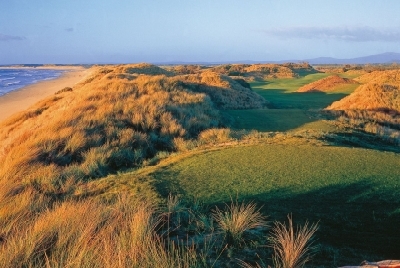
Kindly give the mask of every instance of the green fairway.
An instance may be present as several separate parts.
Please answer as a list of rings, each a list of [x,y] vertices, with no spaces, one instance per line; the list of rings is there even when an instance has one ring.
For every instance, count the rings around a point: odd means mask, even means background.
[[[379,190],[385,191],[391,189],[393,195],[400,196],[395,190],[400,190],[400,155],[396,154],[364,149],[337,147],[332,147],[269,145],[259,145],[255,146],[239,147],[206,153],[183,160],[160,173],[163,179],[177,182],[185,194],[199,198],[207,202],[216,202],[225,201],[237,193],[244,197],[270,199],[273,192],[277,190],[284,190],[287,195],[304,193],[326,187],[350,185],[356,183],[362,183],[372,185],[371,191],[364,193],[365,197]],[[390,199],[390,195],[384,195],[383,199]]]
[[[257,82],[251,83],[252,89],[270,102],[271,108],[284,109],[322,109],[328,106],[333,102],[339,100],[354,91],[358,84],[352,84],[338,89],[328,93],[318,92],[310,92],[304,93],[295,92],[299,87],[331,75],[326,73],[318,73],[316,74],[311,74],[304,77],[292,79],[273,79],[263,82]]]
[[[241,199],[256,200],[264,205],[265,213],[276,219],[284,219],[288,213],[292,213],[295,218],[301,221],[308,219],[312,221],[320,221],[320,236],[321,242],[342,247],[351,247],[377,253],[384,253],[389,257],[396,250],[392,243],[400,243],[398,228],[400,224],[400,155],[392,153],[356,148],[279,145],[258,145],[256,146],[238,147],[205,153],[185,159],[153,174],[160,183],[158,187],[160,191],[165,193],[170,191],[180,193],[187,197],[193,197],[208,204],[226,202],[237,196]],[[371,245],[380,245],[372,249]]]
[[[322,120],[316,121],[316,118],[306,111],[301,109],[259,109],[255,110],[233,110],[223,111],[232,118],[231,128],[238,129],[242,129],[262,131],[286,131],[307,127],[307,129],[331,130],[332,127]],[[312,126],[309,124],[312,123]]]
[[[300,128],[307,124],[310,127],[309,123],[313,123],[311,128],[326,130],[330,128],[327,124],[311,115],[307,110],[321,109],[325,108],[335,101],[339,100],[354,91],[358,84],[352,84],[336,89],[330,93],[316,92],[299,93],[295,92],[299,87],[330,75],[325,73],[318,73],[299,78],[283,79],[272,79],[267,81],[251,83],[252,89],[270,102],[269,109],[247,110],[232,110],[224,111],[232,120],[230,127],[237,129],[242,129],[264,131],[287,131]]]

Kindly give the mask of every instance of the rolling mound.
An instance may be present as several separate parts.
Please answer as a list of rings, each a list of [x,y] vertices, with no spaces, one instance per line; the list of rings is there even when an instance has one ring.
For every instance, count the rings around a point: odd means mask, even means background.
[[[356,78],[355,80],[361,83],[376,83],[380,84],[384,83],[387,84],[398,85],[400,82],[400,70],[388,70],[386,71],[376,71],[369,73],[367,73],[363,75]]]
[[[165,69],[179,75],[192,74],[198,73],[204,71],[202,70],[208,69],[207,67],[199,65],[176,65],[178,66],[166,67],[165,68]]]
[[[0,123],[0,267],[42,267],[46,266],[64,267],[72,265],[86,267],[105,267],[105,261],[103,265],[84,264],[79,261],[60,264],[60,260],[73,258],[77,249],[86,256],[91,254],[86,245],[75,247],[77,241],[87,241],[91,244],[96,238],[103,244],[110,245],[109,261],[122,251],[131,256],[138,248],[135,243],[133,252],[125,249],[126,237],[133,238],[129,231],[135,223],[128,209],[143,208],[142,201],[150,207],[160,199],[159,193],[155,191],[153,182],[142,178],[130,177],[128,182],[118,186],[108,178],[145,165],[153,165],[172,152],[194,148],[204,142],[204,131],[224,126],[219,109],[227,108],[231,109],[258,108],[266,102],[249,88],[230,78],[216,73],[204,73],[200,75],[178,76],[171,72],[150,64],[137,64],[113,66],[94,67],[92,76],[74,87],[61,89],[56,94],[37,103],[25,111],[14,115]],[[111,239],[105,243],[102,234]],[[56,256],[53,261],[48,259],[49,255]],[[87,236],[80,236],[81,229],[85,232]],[[88,224],[76,219],[87,219]],[[133,263],[126,261],[126,268]],[[90,215],[81,209],[95,213]],[[143,231],[149,225],[144,222]],[[111,222],[118,223],[109,228]],[[164,244],[157,240],[163,249]],[[132,266],[142,267],[141,263]],[[139,245],[143,240],[137,239]],[[97,252],[99,247],[94,244]]]
[[[235,80],[227,76],[221,75],[211,71],[207,71],[199,74],[186,75],[175,77],[179,81],[183,81],[192,91],[204,93],[208,94],[219,109],[253,109],[265,107],[267,103],[265,99],[251,90],[245,81]]]
[[[209,69],[211,71],[229,76],[239,76],[244,78],[249,81],[259,81],[271,78],[290,78],[297,77],[305,73],[309,74],[318,72],[312,66],[307,63],[296,64],[294,63],[288,63],[284,64],[227,64],[214,67]]]
[[[326,109],[331,110],[368,110],[388,112],[400,113],[400,70],[394,70],[392,71],[382,71],[366,74],[356,79],[361,82],[367,82],[367,83],[357,88],[353,93],[339,101],[335,102]]]
[[[139,166],[144,161],[153,157],[160,151],[175,151],[177,139],[194,139],[203,130],[220,126],[222,123],[218,109],[241,109],[262,107],[266,103],[263,98],[229,77],[210,72],[206,72],[198,75],[174,76],[158,75],[165,71],[157,66],[146,64],[111,67],[98,67],[94,75],[84,82],[69,90],[62,90],[52,97],[44,100],[34,106],[29,110],[13,116],[4,122],[0,130],[0,178],[24,174],[26,179],[38,180],[42,183],[51,184],[68,179],[76,180],[102,177],[123,168]],[[29,166],[29,169],[21,169],[20,166]],[[157,75],[147,75],[152,72]]]
[[[174,75],[174,73],[166,70],[155,65],[150,64],[146,63],[139,63],[141,64],[137,64],[122,66],[121,67],[116,69],[116,72],[119,72],[133,74],[158,75],[163,75],[170,76]]]
[[[344,86],[350,84],[357,84],[357,82],[351,79],[345,78],[343,78],[337,75],[334,75],[327,77],[303,86],[299,88],[296,92],[328,92],[336,89],[339,87]]]

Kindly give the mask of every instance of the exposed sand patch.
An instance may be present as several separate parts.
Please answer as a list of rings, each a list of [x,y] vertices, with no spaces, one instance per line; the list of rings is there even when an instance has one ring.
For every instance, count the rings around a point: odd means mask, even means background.
[[[62,69],[68,71],[59,77],[59,78],[51,80],[43,81],[36,83],[8,93],[0,97],[0,122],[13,114],[24,110],[42,99],[51,95],[65,87],[72,87],[85,78],[91,73],[90,69],[86,69],[82,67],[71,67],[41,67],[35,69]]]

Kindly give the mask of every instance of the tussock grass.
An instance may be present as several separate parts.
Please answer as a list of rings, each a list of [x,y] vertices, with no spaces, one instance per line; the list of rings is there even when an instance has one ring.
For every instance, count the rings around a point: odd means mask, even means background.
[[[192,142],[202,131],[220,126],[222,122],[219,112],[215,107],[246,108],[263,106],[265,101],[249,89],[242,86],[230,78],[207,72],[200,75],[167,77],[163,70],[156,66],[145,64],[128,66],[104,67],[98,69],[88,81],[77,86],[72,92],[68,90],[59,92],[56,98],[46,99],[32,108],[34,114],[30,111],[10,118],[2,127],[0,133],[0,161],[1,175],[13,174],[13,169],[18,170],[21,165],[29,165],[29,175],[24,180],[40,182],[42,188],[51,188],[56,183],[64,183],[67,179],[77,181],[103,177],[118,170],[141,166],[143,162],[154,158],[159,151],[167,151],[186,150],[196,145]]]
[[[317,224],[309,225],[307,221],[303,227],[294,228],[293,223],[292,216],[288,216],[288,224],[286,225],[277,221],[272,229],[272,233],[269,238],[270,244],[274,251],[273,261],[274,263],[274,267],[281,268],[296,268],[303,267],[310,259],[315,248],[312,245],[312,237],[318,228]]]
[[[327,111],[329,115],[336,119],[335,123],[342,129],[352,129],[353,132],[360,132],[365,134],[364,140],[373,138],[371,139],[381,142],[381,148],[392,149],[397,152],[400,144],[400,115],[392,111],[388,111],[354,110],[349,110],[339,111],[331,110]],[[389,144],[390,148],[384,147]]]
[[[0,134],[2,144],[0,151],[2,175],[12,174],[12,169],[25,164],[30,166],[29,176],[33,179],[39,175],[44,165],[54,165],[54,174],[46,174],[58,180],[72,166],[79,170],[77,179],[102,177],[122,168],[139,166],[144,159],[153,157],[160,150],[174,151],[173,138],[194,138],[200,131],[219,125],[219,115],[213,104],[206,95],[187,91],[178,83],[159,76],[141,76],[133,81],[127,81],[123,79],[107,78],[114,72],[100,72],[104,77],[82,85],[70,92],[61,92],[57,101],[50,99],[37,105],[44,111],[32,117],[28,111],[28,116],[16,116],[5,123]],[[74,176],[69,172],[67,176]]]
[[[267,224],[266,217],[262,215],[256,204],[251,202],[247,204],[243,203],[239,204],[237,201],[235,202],[232,201],[230,205],[226,204],[225,208],[226,209],[222,210],[217,207],[214,210],[212,214],[214,219],[218,225],[221,230],[225,233],[226,244],[230,247],[238,247],[243,241],[243,233],[248,230],[260,227],[266,227]]]
[[[247,87],[243,86],[243,82],[241,83],[227,76],[221,75],[215,72],[209,71],[208,70],[201,73],[181,76],[176,77],[189,86],[191,90],[195,92],[206,93],[220,109],[240,109],[261,108],[266,106],[268,102],[260,96]]]
[[[193,248],[182,247],[172,243],[167,247],[165,241],[155,232],[160,220],[155,212],[155,206],[148,202],[132,203],[128,197],[120,196],[114,203],[108,204],[91,201],[70,201],[56,204],[39,215],[32,216],[29,224],[17,223],[14,230],[3,240],[0,250],[0,266],[5,267],[172,267],[199,267],[201,262]]]
[[[132,179],[125,183],[107,181],[107,176],[147,164],[154,164],[175,151],[185,151],[211,141],[204,132],[211,128],[217,139],[228,139],[229,131],[215,129],[223,125],[219,109],[225,107],[245,108],[262,105],[266,102],[248,88],[229,78],[213,73],[202,74],[201,79],[176,76],[173,72],[148,64],[95,67],[92,76],[72,89],[62,89],[54,96],[37,103],[29,110],[13,116],[2,123],[0,130],[0,266],[49,267],[184,267],[199,266],[196,250],[167,242],[156,233],[155,226],[160,226],[160,218],[152,204],[160,199],[150,179]],[[122,190],[130,193],[129,200],[114,199]],[[199,134],[204,138],[200,142]]]
[[[203,151],[185,158],[172,163],[151,171],[151,175],[158,181],[164,181],[159,190],[173,190],[185,196],[193,197],[209,206],[229,202],[231,196],[238,196],[239,200],[256,200],[257,204],[263,205],[262,212],[271,219],[284,220],[288,212],[292,212],[301,223],[308,219],[312,222],[320,222],[321,230],[317,236],[322,249],[334,248],[336,252],[323,250],[316,255],[314,264],[324,263],[328,267],[334,262],[338,265],[347,265],[350,259],[359,260],[367,257],[376,259],[393,258],[397,251],[397,247],[387,241],[399,241],[398,230],[394,222],[399,222],[399,185],[398,181],[400,157],[397,153],[350,147],[327,146],[327,143],[312,144],[310,140],[299,140],[283,134],[263,135],[257,132],[249,134],[255,139],[264,139],[256,144],[238,146],[217,150]],[[254,254],[250,260],[242,258],[245,262],[254,264]],[[371,249],[371,244],[380,246]]]
[[[221,109],[250,109],[266,107],[267,102],[251,90],[243,78],[289,73],[292,77],[314,72],[305,65],[222,67],[214,68],[202,67],[162,68],[147,64],[96,67],[91,78],[71,89],[62,89],[54,96],[3,122],[0,128],[0,266],[47,267],[202,267],[218,263],[218,257],[233,264],[233,253],[238,258],[253,256],[263,242],[257,229],[265,224],[265,218],[255,204],[235,203],[226,206],[225,210],[216,208],[212,214],[195,204],[190,207],[174,195],[167,199],[165,208],[159,207],[161,194],[171,190],[180,196],[193,197],[207,204],[223,203],[232,195],[267,203],[268,209],[278,218],[289,211],[297,212],[305,217],[323,221],[328,244],[341,235],[337,228],[360,231],[362,226],[368,232],[396,238],[397,233],[383,219],[399,219],[397,193],[388,189],[398,187],[398,155],[366,150],[312,146],[304,144],[326,145],[330,142],[311,140],[331,137],[318,131],[302,134],[263,133],[255,131],[226,129]],[[300,86],[328,74],[314,74],[294,80],[283,79],[251,84],[278,108],[293,109],[292,114],[304,108],[317,108],[348,93],[310,95],[307,100],[292,92]],[[394,130],[395,114],[383,113],[378,125],[367,123],[362,126],[366,131],[388,134],[387,126]],[[191,158],[182,159],[192,152],[176,155],[183,162],[171,164],[175,152],[185,152],[200,146],[216,146],[229,144],[234,148],[220,151],[214,148],[208,152],[200,150]],[[222,231],[230,248],[226,257],[222,243],[215,239],[216,224]],[[345,204],[354,220],[348,221],[329,196],[340,198],[340,209]],[[374,208],[373,221],[377,226],[364,226],[371,216],[361,213]],[[302,124],[313,120],[307,112],[294,118]],[[265,109],[246,111],[256,120]],[[360,120],[370,114],[355,112],[352,121]],[[367,237],[389,251],[391,247],[381,244],[379,239]],[[246,72],[238,78],[234,72],[237,68]],[[240,143],[249,143],[247,147],[233,147]],[[156,165],[160,161],[160,165],[138,170],[145,165]],[[369,189],[359,189],[363,183],[369,184]],[[280,117],[274,112],[269,113],[275,118]],[[397,87],[389,83],[386,88]],[[298,122],[291,127],[301,127]],[[210,236],[211,249],[207,244]]]
[[[222,143],[231,140],[231,133],[230,129],[225,129],[227,128],[223,129],[210,129],[202,131],[199,135],[199,142],[202,142],[207,144],[216,143]]]

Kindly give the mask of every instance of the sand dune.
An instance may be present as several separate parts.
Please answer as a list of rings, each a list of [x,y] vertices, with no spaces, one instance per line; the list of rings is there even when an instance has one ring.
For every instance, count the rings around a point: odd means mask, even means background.
[[[351,79],[345,78],[343,78],[337,75],[334,75],[327,77],[308,84],[301,87],[296,91],[299,92],[326,92],[331,91],[343,86],[350,84],[357,84],[357,82]]]
[[[326,109],[331,110],[369,110],[384,111],[396,113],[400,113],[400,70],[395,70],[393,71],[388,71],[374,72],[360,77],[356,80],[367,84],[362,85],[356,89],[353,93],[339,101],[333,103]]]

